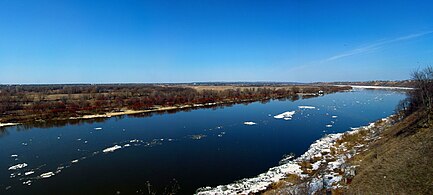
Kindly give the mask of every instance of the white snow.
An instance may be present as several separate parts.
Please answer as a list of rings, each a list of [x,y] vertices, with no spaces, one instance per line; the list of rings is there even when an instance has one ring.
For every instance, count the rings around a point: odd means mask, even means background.
[[[295,174],[301,177],[308,177],[307,175],[303,174],[301,168],[298,164],[300,162],[310,161],[315,158],[319,158],[322,160],[315,161],[312,165],[312,170],[317,170],[326,163],[326,175],[322,176],[313,177],[310,186],[309,194],[313,194],[324,187],[327,188],[333,188],[333,184],[338,183],[343,177],[334,172],[335,169],[339,169],[344,163],[347,157],[344,154],[336,156],[331,156],[331,147],[334,147],[336,141],[342,137],[344,133],[338,133],[336,134],[330,134],[314,142],[306,152],[294,160],[280,161],[280,165],[269,169],[268,171],[252,178],[248,178],[239,180],[230,184],[217,186],[218,187],[202,187],[197,190],[197,194],[245,194],[256,193],[266,189],[271,184],[287,176],[287,174]],[[352,133],[357,132],[361,129],[369,129],[374,126],[370,124],[370,125],[357,128],[352,128],[352,130],[345,133]]]
[[[256,125],[256,123],[254,122],[248,121],[243,123],[245,125]]]
[[[12,166],[7,169],[9,170],[15,170],[23,168],[28,166],[28,164],[24,163],[20,163],[22,164],[17,164]]]
[[[51,177],[55,175],[53,172],[47,172],[42,174],[41,173],[40,178],[47,178]]]
[[[289,112],[285,112],[274,116],[274,118],[279,119],[280,119],[291,120],[287,118],[292,118],[295,113],[295,111],[287,111]]]
[[[314,109],[317,107],[311,106],[298,106],[299,109]]]
[[[211,187],[203,187],[198,190],[198,194],[246,194],[255,193],[265,189],[272,183],[278,181],[283,178],[288,174],[296,174],[303,177],[301,168],[298,163],[306,160],[310,160],[312,157],[317,156],[323,151],[329,150],[329,149],[334,142],[342,136],[340,132],[339,134],[331,134],[324,137],[318,140],[310,146],[309,150],[299,157],[294,160],[288,161],[285,163],[275,167],[271,168],[265,173],[263,173],[253,178],[243,179],[230,184],[225,185],[221,185],[213,188]],[[318,169],[319,162],[312,167]]]
[[[122,147],[118,145],[116,145],[111,147],[110,147],[103,150],[104,153],[113,152],[116,150],[123,148]]]
[[[321,163],[321,161],[318,161],[312,164],[312,170],[316,170],[320,167]]]

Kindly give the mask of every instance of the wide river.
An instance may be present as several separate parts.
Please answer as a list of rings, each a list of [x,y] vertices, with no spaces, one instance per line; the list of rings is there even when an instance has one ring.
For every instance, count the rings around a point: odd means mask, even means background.
[[[362,126],[381,118],[391,115],[399,101],[406,97],[402,92],[379,90],[358,90],[331,94],[319,97],[294,101],[286,100],[275,100],[264,103],[260,102],[163,114],[153,114],[149,116],[127,116],[99,121],[88,121],[78,124],[44,128],[16,126],[0,129],[0,194],[149,194],[150,191],[159,195],[177,188],[178,194],[193,194],[197,188],[225,184],[247,177],[253,177],[277,165],[285,154],[293,153],[299,155],[305,152],[311,143],[327,134],[347,131],[352,127]],[[273,117],[287,111],[296,111],[291,120],[277,119]],[[246,121],[255,122],[255,125],[244,125]],[[298,106],[313,106],[304,108]]]

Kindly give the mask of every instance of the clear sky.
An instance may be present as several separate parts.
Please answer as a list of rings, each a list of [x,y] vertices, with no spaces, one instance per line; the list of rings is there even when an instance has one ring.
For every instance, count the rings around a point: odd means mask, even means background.
[[[244,0],[193,0],[177,1],[81,0],[0,0],[0,83],[103,83],[126,82],[185,82],[208,81],[292,81],[302,82],[325,81],[398,80],[408,78],[411,70],[433,64],[433,1],[365,0],[342,1],[328,0],[318,1],[308,0],[262,1]]]

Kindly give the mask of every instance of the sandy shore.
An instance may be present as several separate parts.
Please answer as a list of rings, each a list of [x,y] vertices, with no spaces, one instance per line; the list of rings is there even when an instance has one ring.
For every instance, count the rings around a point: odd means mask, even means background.
[[[19,125],[21,123],[0,123],[0,127],[4,127],[9,126]]]
[[[398,87],[382,86],[368,86],[352,85],[348,85],[351,87],[355,89],[382,89],[399,90],[412,90],[415,88],[403,87]],[[341,87],[343,86],[347,86],[345,85],[335,85]]]
[[[197,104],[189,105],[175,106],[159,107],[154,109],[144,110],[125,110],[117,112],[109,112],[104,114],[86,115],[78,117],[71,117],[68,119],[84,119],[103,118],[107,118],[115,116],[125,115],[136,114],[153,112],[164,111],[180,109],[191,108],[210,106],[221,104],[225,103],[223,102],[218,102],[216,103]],[[227,102],[230,103],[234,103],[232,102]]]

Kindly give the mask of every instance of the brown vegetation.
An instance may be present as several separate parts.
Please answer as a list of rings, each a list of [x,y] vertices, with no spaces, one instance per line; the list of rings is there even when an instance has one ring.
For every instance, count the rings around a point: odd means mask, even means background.
[[[396,110],[396,114],[389,122],[381,121],[376,122],[374,128],[369,130],[361,129],[356,133],[345,133],[335,144],[331,149],[331,153],[339,154],[343,154],[354,151],[359,151],[344,164],[345,170],[340,173],[344,177],[337,188],[319,190],[316,194],[433,194],[433,125],[432,120],[433,116],[433,68],[429,67],[420,71],[415,71],[412,75],[413,79],[410,83],[417,88],[408,92],[408,98],[401,102]],[[308,190],[302,191],[304,187],[308,188],[308,177],[302,180],[291,183],[284,180],[275,183],[266,190],[263,194],[307,194]],[[312,162],[301,162],[300,164],[303,170],[307,170]],[[338,149],[340,145],[344,145],[344,151]],[[301,190],[294,191],[296,188]]]
[[[408,94],[408,98],[400,103],[398,110],[400,121],[391,127],[386,129],[381,135],[381,139],[374,143],[368,151],[362,153],[351,160],[351,163],[359,166],[357,173],[349,187],[346,193],[349,194],[433,194],[433,134],[432,113],[433,95],[433,68],[429,67],[420,71],[415,71],[412,75],[416,88]]]
[[[353,179],[348,189],[347,194],[431,194],[433,191],[433,168],[432,164],[433,160],[433,131],[432,127],[423,127],[426,122],[426,118],[419,113],[415,113],[406,118],[402,121],[384,131],[381,139],[371,146],[369,150],[356,156],[351,160],[351,164],[358,165],[357,174]]]
[[[253,101],[287,97],[297,99],[299,93],[316,93],[321,90],[327,93],[339,91],[348,89],[343,87],[321,86],[264,86],[260,87],[256,86],[243,86],[239,87],[235,86],[226,86],[222,89],[213,89],[218,86],[208,86],[199,90],[187,85],[164,85],[126,84],[116,85],[113,84],[109,85],[6,85],[0,86],[0,123],[13,122],[27,122],[39,120],[66,119],[72,117],[78,117],[86,115],[102,114],[127,110],[154,110],[163,107],[176,107],[187,105],[213,103],[219,102],[224,103],[228,102],[233,103],[247,101]]]

